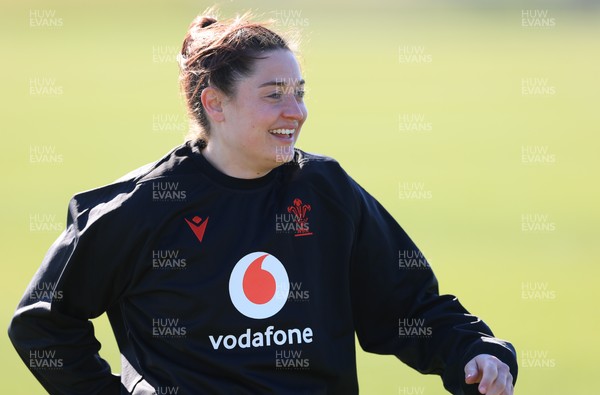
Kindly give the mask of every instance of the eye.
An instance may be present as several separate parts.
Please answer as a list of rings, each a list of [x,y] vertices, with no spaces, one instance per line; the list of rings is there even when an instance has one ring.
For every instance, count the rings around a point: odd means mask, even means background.
[[[296,97],[301,99],[304,98],[305,94],[305,92],[302,88],[302,90],[297,90],[295,93]]]
[[[270,98],[275,99],[280,99],[282,97],[282,93],[278,91],[276,92],[271,94],[266,97]]]

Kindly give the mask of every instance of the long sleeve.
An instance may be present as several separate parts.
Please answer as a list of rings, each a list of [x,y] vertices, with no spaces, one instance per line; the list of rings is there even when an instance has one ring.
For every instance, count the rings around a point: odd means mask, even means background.
[[[88,320],[100,315],[116,302],[127,283],[129,268],[129,252],[136,248],[135,232],[128,231],[130,225],[133,229],[135,224],[126,224],[119,220],[119,214],[126,192],[109,188],[81,194],[70,201],[66,229],[50,248],[17,308],[9,328],[9,335],[17,351],[30,370],[50,394],[120,394],[121,386],[119,377],[111,374],[110,367],[99,355],[100,344],[95,337],[92,323]]]
[[[508,365],[515,381],[517,376],[517,366],[515,350],[510,343],[493,337],[493,333],[485,323],[467,311],[453,295],[439,295],[437,280],[424,256],[409,237],[385,209],[371,196],[358,185],[354,184],[360,212],[360,223],[357,227],[352,263],[351,280],[353,306],[357,336],[363,349],[369,352],[395,355],[405,363],[422,373],[440,375],[447,390],[454,394],[462,395],[479,394],[475,385],[465,385],[464,380],[464,366],[474,356],[484,353],[494,355]]]

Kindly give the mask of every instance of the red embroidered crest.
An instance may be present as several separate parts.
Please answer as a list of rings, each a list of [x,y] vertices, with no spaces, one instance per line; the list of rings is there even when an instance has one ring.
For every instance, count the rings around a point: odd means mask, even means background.
[[[295,231],[295,236],[308,236],[313,234],[309,229],[309,225],[307,216],[307,212],[311,211],[311,205],[303,203],[301,199],[295,198],[292,206],[288,206],[288,212],[294,215],[294,220],[296,224]]]

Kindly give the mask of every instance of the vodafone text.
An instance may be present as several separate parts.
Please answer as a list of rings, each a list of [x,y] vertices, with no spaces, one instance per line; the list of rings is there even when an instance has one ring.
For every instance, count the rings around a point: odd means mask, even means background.
[[[250,348],[267,347],[274,343],[275,345],[312,343],[313,330],[308,327],[301,330],[298,328],[294,328],[286,330],[275,330],[274,326],[268,326],[264,332],[254,332],[249,328],[242,334],[237,337],[234,335],[219,335],[215,340],[215,336],[209,334],[209,338],[214,349],[217,350],[223,345],[226,349],[233,349],[237,347],[242,348]]]

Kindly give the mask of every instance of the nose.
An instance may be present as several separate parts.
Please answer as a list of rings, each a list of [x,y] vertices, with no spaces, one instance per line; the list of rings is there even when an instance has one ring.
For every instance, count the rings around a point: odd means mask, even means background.
[[[305,112],[306,112],[304,103],[300,101],[300,103],[293,95],[289,95],[286,99],[285,105],[283,109],[282,116],[285,118],[295,120],[299,122],[305,118]]]

